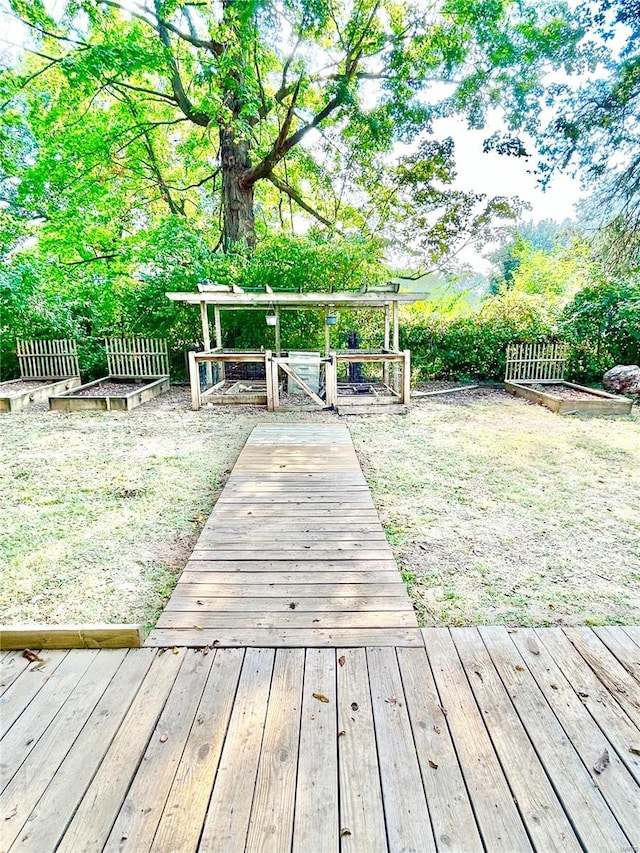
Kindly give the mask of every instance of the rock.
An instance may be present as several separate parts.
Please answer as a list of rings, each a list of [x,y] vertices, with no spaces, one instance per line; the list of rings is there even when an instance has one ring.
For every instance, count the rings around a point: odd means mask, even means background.
[[[640,367],[637,365],[618,365],[605,373],[603,379],[603,386],[605,390],[613,393],[626,394],[640,394]]]

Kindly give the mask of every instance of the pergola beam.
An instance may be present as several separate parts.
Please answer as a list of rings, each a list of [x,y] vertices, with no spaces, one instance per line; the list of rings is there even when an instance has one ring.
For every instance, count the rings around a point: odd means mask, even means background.
[[[296,293],[284,292],[268,294],[266,293],[170,292],[165,295],[172,301],[190,304],[209,304],[228,309],[240,309],[253,308],[272,309],[278,306],[284,308],[321,308],[325,307],[336,308],[382,308],[386,305],[410,304],[429,299],[430,293],[394,293],[354,292],[343,291],[331,293]]]

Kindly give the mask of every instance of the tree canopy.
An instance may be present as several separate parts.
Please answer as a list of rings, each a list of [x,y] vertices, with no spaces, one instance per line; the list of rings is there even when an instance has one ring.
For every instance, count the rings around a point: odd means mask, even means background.
[[[66,248],[67,262],[116,259],[123,239],[168,215],[185,219],[225,250],[255,244],[256,234],[306,216],[334,232],[372,234],[397,240],[429,257],[442,257],[460,233],[467,241],[482,233],[491,219],[511,217],[509,201],[454,190],[455,156],[451,140],[434,137],[432,123],[439,116],[464,113],[472,127],[482,126],[486,112],[500,103],[510,120],[540,97],[542,73],[552,65],[573,69],[581,65],[580,30],[560,3],[517,3],[506,0],[448,0],[440,5],[409,0],[223,0],[206,4],[193,0],[69,0],[55,19],[40,0],[10,0],[13,14],[29,28],[31,42],[18,66],[5,69],[0,90],[2,103],[0,190],[4,203],[2,230],[5,240],[25,222],[43,222],[42,239],[55,232],[55,245]],[[399,142],[415,145],[400,162],[390,162],[389,153]]]

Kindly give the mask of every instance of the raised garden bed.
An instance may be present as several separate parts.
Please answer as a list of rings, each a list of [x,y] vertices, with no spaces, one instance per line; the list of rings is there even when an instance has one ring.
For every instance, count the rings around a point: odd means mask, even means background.
[[[50,410],[69,412],[74,411],[128,411],[168,391],[170,386],[169,376],[119,378],[108,376],[80,386],[69,392],[49,397]]]
[[[210,405],[244,405],[267,406],[267,398],[266,381],[248,379],[246,380],[222,380],[210,388],[201,392],[201,405]]]
[[[48,398],[79,386],[81,381],[78,376],[55,380],[49,379],[19,379],[0,383],[0,413],[4,413],[20,411],[33,404],[45,402]]]
[[[554,412],[561,414],[586,413],[595,414],[630,414],[632,405],[632,401],[622,397],[598,390],[563,381],[554,380],[549,382],[540,381],[528,383],[524,382],[505,381],[505,390],[512,394],[545,406]]]

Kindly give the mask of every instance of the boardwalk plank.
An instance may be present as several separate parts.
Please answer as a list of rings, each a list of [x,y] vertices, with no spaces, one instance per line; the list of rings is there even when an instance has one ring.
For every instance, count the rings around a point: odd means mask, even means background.
[[[453,630],[452,636],[473,693],[530,837],[536,849],[561,853],[582,850],[570,823],[547,777],[545,770],[528,737],[527,732],[476,628]]]
[[[176,589],[176,596],[202,599],[206,597],[226,597],[232,595],[238,598],[286,598],[294,602],[301,598],[314,598],[327,596],[336,597],[368,597],[374,595],[378,597],[397,597],[401,594],[406,593],[406,589],[398,579],[391,583],[382,583],[374,584],[349,582],[305,583],[299,582],[303,579],[299,577],[297,582],[287,583],[239,583],[232,586],[222,583],[201,582],[197,583],[181,583]],[[265,600],[265,608],[269,607],[269,602]]]
[[[593,629],[599,638],[615,656],[620,663],[627,671],[631,675],[640,683],[640,649],[629,636],[619,627],[610,626],[608,627],[596,627]]]
[[[623,629],[629,638],[630,637],[637,646],[640,647],[640,626],[625,626]]]
[[[62,659],[49,679],[45,681],[38,693],[36,702],[31,702],[2,739],[2,761],[0,765],[0,791],[4,789],[24,761],[36,746],[38,741],[76,686],[97,655],[97,650],[84,655],[81,650],[72,650]]]
[[[211,572],[190,570],[183,573],[181,583],[188,584],[215,585],[226,584],[228,591],[233,589],[233,585],[245,587],[249,585],[290,585],[299,584],[302,580],[300,574],[295,572],[272,572],[268,571],[262,572],[245,571],[229,572]],[[313,581],[307,586],[325,584],[367,584],[370,593],[379,585],[387,585],[392,584],[396,587],[395,595],[402,589],[402,582],[396,570],[370,571],[361,572],[355,571],[316,571],[309,575]]]
[[[531,740],[547,771],[553,779],[556,791],[582,843],[587,850],[628,851],[629,843],[560,724],[552,712],[529,671],[524,664],[529,657],[536,655],[529,649],[525,659],[520,655],[504,628],[481,628],[480,632],[494,664],[500,674]]]
[[[0,662],[0,696],[2,696],[5,692],[24,671],[28,669],[30,663],[28,659],[24,657],[22,651],[8,651],[3,653]]]
[[[412,604],[406,595],[390,596],[384,597],[380,596],[340,597],[332,596],[329,588],[325,597],[307,598],[300,598],[292,604],[291,598],[281,598],[271,597],[266,601],[262,598],[231,597],[213,598],[198,598],[173,595],[164,612],[192,611],[197,614],[201,608],[205,612],[210,612],[269,613],[273,616],[280,612],[326,612],[330,613],[380,611],[406,611],[413,612]]]
[[[151,849],[156,853],[175,851],[182,853],[195,853],[203,824],[232,710],[244,656],[243,649],[225,649],[216,652],[206,685],[169,793]]]
[[[245,629],[269,629],[277,626],[278,630],[283,629],[308,629],[373,628],[417,627],[415,615],[411,611],[343,612],[300,612],[296,609],[282,612],[257,614],[253,613],[241,613],[234,611],[228,613],[187,611],[179,612],[165,611],[158,621],[157,627],[170,629],[179,628],[193,629],[197,625],[204,628]]]
[[[454,746],[437,692],[426,654],[424,649],[396,649],[409,716],[435,838],[438,849],[463,850],[467,853],[483,850],[482,844]]]
[[[198,647],[303,647],[307,648],[347,646],[353,647],[376,646],[423,646],[419,628],[347,628],[325,629],[280,629],[275,627],[266,629],[160,629],[152,631],[146,641],[146,646],[167,647],[181,646]]]
[[[617,700],[601,682],[560,628],[536,629],[537,635],[559,668],[570,683],[577,696],[615,748],[619,757],[636,780],[636,784],[640,785],[640,756],[633,754],[629,747],[637,742],[640,746],[640,732],[630,719]]]
[[[442,705],[446,712],[447,721],[456,746],[461,767],[485,847],[492,852],[513,853],[532,850],[530,842],[481,716],[479,712],[451,637],[448,633],[437,629],[423,629],[427,652]]]
[[[285,649],[276,652],[273,676],[250,821],[246,849],[247,853],[276,853],[291,849],[294,823],[294,809],[297,774],[305,653],[304,649]]]
[[[274,660],[274,651],[270,649],[248,649],[246,652],[237,693],[224,747],[199,846],[201,853],[240,851],[245,848],[265,721]]]
[[[169,652],[156,655],[150,668],[141,686],[68,828],[55,853],[92,853],[103,848],[152,734],[185,656],[184,651],[176,655]]]
[[[591,629],[571,628],[563,629],[571,642],[592,669],[598,678],[617,699],[636,726],[640,727],[640,692],[634,679],[625,669],[594,633]]]
[[[137,773],[128,791],[104,848],[105,853],[117,851],[129,851],[141,853],[150,849],[159,822],[198,706],[213,662],[213,655],[204,655],[199,651],[187,650],[184,660],[148,745]]]
[[[380,765],[382,769],[382,789],[388,839],[390,849],[418,853],[436,850],[420,769],[416,754],[395,649],[370,648],[366,651]]]
[[[339,847],[336,694],[336,668],[335,651],[331,649],[308,649],[306,653],[303,692],[298,773],[296,790],[294,831],[292,853],[335,853]]]
[[[31,701],[54,674],[56,669],[68,654],[68,651],[48,651],[41,654],[43,662],[36,662],[21,671],[21,676],[8,685],[0,700],[0,737],[4,737],[9,730]]]
[[[13,853],[31,853],[55,848],[72,816],[81,802],[90,783],[130,706],[155,656],[155,652],[149,648],[133,653],[129,652],[85,724],[28,820],[19,838],[11,849]]]
[[[362,850],[371,853],[384,853],[388,850],[377,749],[365,650],[361,649],[342,649],[337,651],[337,687],[339,790],[340,828],[349,832],[341,835],[340,846],[342,853],[357,853]]]
[[[530,645],[537,640],[534,630],[521,629],[511,637],[555,715],[583,762],[593,781],[599,788],[625,833],[634,846],[640,849],[640,799],[637,785],[616,753],[612,745],[593,719],[543,644],[538,641],[539,655],[529,654]],[[610,763],[605,773],[597,774],[593,768],[606,748],[609,754]]]

